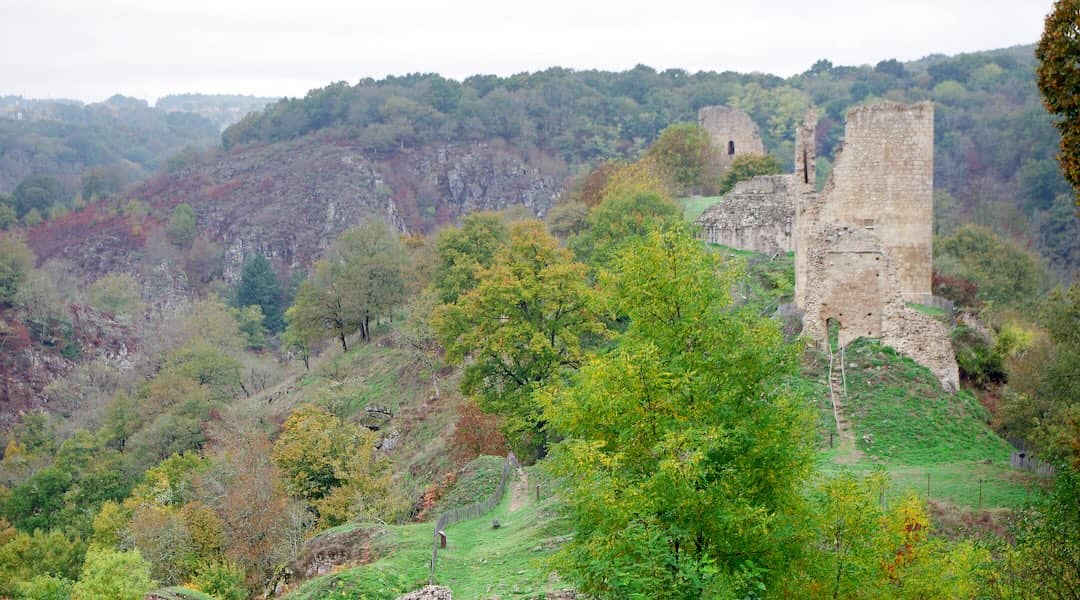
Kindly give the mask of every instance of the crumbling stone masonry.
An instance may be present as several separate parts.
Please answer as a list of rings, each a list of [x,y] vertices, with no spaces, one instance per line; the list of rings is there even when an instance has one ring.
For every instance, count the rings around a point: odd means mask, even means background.
[[[789,252],[794,250],[794,234],[793,229],[794,201],[789,189],[791,177],[786,175],[775,175],[758,177],[737,183],[731,191],[724,196],[724,201],[707,209],[698,220],[704,238],[709,242],[772,255],[778,252]]]
[[[698,115],[699,125],[708,132],[718,152],[721,168],[725,170],[737,156],[744,154],[765,155],[765,149],[757,126],[746,112],[726,106],[709,106],[700,109]]]
[[[776,176],[756,178],[730,193],[698,219],[706,239],[742,249],[768,253],[779,247],[775,231],[791,232],[796,274],[795,304],[803,311],[803,333],[827,347],[830,320],[839,326],[839,342],[842,346],[859,337],[877,338],[930,369],[948,390],[957,390],[959,379],[947,324],[907,307],[907,303],[924,303],[931,297],[932,221],[933,104],[925,102],[916,104],[882,103],[854,108],[848,112],[843,146],[836,154],[832,174],[822,193],[815,192],[815,117],[811,111],[796,133],[795,173],[785,176],[786,184],[779,183]]]
[[[924,301],[931,295],[933,148],[933,104],[924,102],[911,105],[886,103],[857,107],[848,112],[843,145],[834,162],[832,177],[821,197],[823,201],[819,218],[821,222],[842,222],[872,231],[881,239],[884,251],[894,257],[899,277],[900,291],[906,301]]]

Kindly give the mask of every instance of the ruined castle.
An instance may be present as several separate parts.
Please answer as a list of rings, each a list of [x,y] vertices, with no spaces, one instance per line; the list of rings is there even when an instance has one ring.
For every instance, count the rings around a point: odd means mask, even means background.
[[[931,291],[932,252],[933,104],[926,102],[914,104],[883,103],[853,108],[847,114],[844,142],[835,155],[832,173],[822,192],[815,190],[816,117],[812,109],[796,132],[794,174],[762,176],[740,183],[698,219],[704,238],[710,242],[771,255],[794,251],[796,280],[795,303],[803,318],[803,333],[827,347],[831,324],[837,329],[840,348],[858,337],[877,338],[930,369],[946,389],[956,390],[960,379],[946,324],[909,306],[933,302]],[[698,118],[727,162],[740,153],[764,153],[756,126],[746,113],[725,107],[704,107]]]

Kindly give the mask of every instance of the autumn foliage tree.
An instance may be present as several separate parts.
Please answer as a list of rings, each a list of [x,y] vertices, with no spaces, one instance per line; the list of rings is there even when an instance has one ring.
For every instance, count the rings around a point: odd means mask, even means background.
[[[474,402],[468,401],[463,403],[458,412],[459,416],[451,441],[451,447],[455,460],[459,463],[464,464],[481,455],[505,455],[508,449],[507,439],[501,430],[502,424],[498,415],[484,414]]]
[[[477,272],[478,284],[452,304],[445,304],[436,310],[433,323],[451,364],[465,364],[462,390],[475,398],[482,410],[505,417],[512,443],[527,456],[543,451],[545,444],[545,426],[539,406],[532,397],[533,392],[566,369],[575,369],[581,364],[585,344],[605,332],[595,295],[586,282],[586,266],[574,261],[570,251],[560,247],[539,221],[527,221],[512,225],[509,245],[499,249],[491,267]]]
[[[663,130],[646,152],[646,159],[658,166],[660,171],[667,177],[676,193],[680,196],[714,192],[719,181],[719,155],[707,131],[693,123],[678,123],[670,126]]]
[[[1080,21],[1080,0],[1057,0],[1051,12],[1046,18],[1044,32],[1036,48],[1036,57],[1039,62],[1037,69],[1037,82],[1047,110],[1059,118],[1055,124],[1061,134],[1061,151],[1058,157],[1064,175],[1075,188],[1080,189],[1080,33],[1077,28]]]
[[[281,468],[288,491],[309,503],[325,526],[338,525],[358,515],[394,521],[400,508],[391,476],[390,461],[375,450],[375,433],[347,421],[313,404],[306,404],[296,409],[285,422],[281,435],[274,444],[272,453],[275,464]]]

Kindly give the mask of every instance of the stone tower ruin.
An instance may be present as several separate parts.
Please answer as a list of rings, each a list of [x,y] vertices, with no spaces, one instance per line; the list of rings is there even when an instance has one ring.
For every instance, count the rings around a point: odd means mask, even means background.
[[[911,303],[931,303],[933,167],[933,104],[926,102],[908,105],[888,102],[853,108],[848,112],[843,146],[837,151],[830,179],[820,193],[815,190],[815,114],[811,111],[796,133],[793,175],[760,177],[741,183],[698,219],[703,237],[712,242],[763,253],[794,250],[796,279],[795,304],[803,312],[803,333],[827,347],[830,323],[837,325],[841,347],[859,337],[877,338],[932,370],[946,389],[955,390],[960,382],[947,324],[907,306]]]
[[[737,155],[746,154],[765,155],[765,149],[757,126],[746,112],[725,106],[708,106],[700,109],[698,115],[699,125],[709,134],[714,146],[718,150],[719,160],[722,170],[726,170]]]

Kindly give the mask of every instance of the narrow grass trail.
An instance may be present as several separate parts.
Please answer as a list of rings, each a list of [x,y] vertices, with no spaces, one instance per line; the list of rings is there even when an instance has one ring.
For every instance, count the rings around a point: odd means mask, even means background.
[[[543,482],[543,477],[530,477],[530,470],[519,469],[516,479],[497,507],[486,515],[449,526],[445,530],[448,545],[438,551],[434,584],[451,588],[454,598],[481,599],[541,598],[559,587],[545,561],[569,536],[568,524],[556,510],[558,498],[544,493],[549,484],[543,483],[539,501],[535,492],[535,482]],[[388,527],[389,549],[384,557],[369,564],[349,568],[305,582],[286,597],[294,600],[341,599],[362,597],[371,600],[392,600],[405,593],[427,585],[432,547],[432,522]],[[499,527],[492,527],[497,519]]]
[[[830,372],[829,376],[830,396],[839,439],[837,449],[834,455],[834,461],[841,465],[852,465],[863,459],[864,455],[857,446],[853,425],[845,411],[845,402],[847,393],[842,354],[838,365],[834,365],[835,359],[830,357]]]
[[[536,495],[530,492],[529,478],[525,470],[520,469],[503,502],[488,515],[447,527],[447,548],[440,550],[436,572],[436,582],[451,588],[455,598],[503,598],[534,597],[547,591],[549,575],[542,561],[561,543],[558,518],[549,513],[546,499],[537,500]],[[496,520],[500,523],[497,529],[492,525]]]

